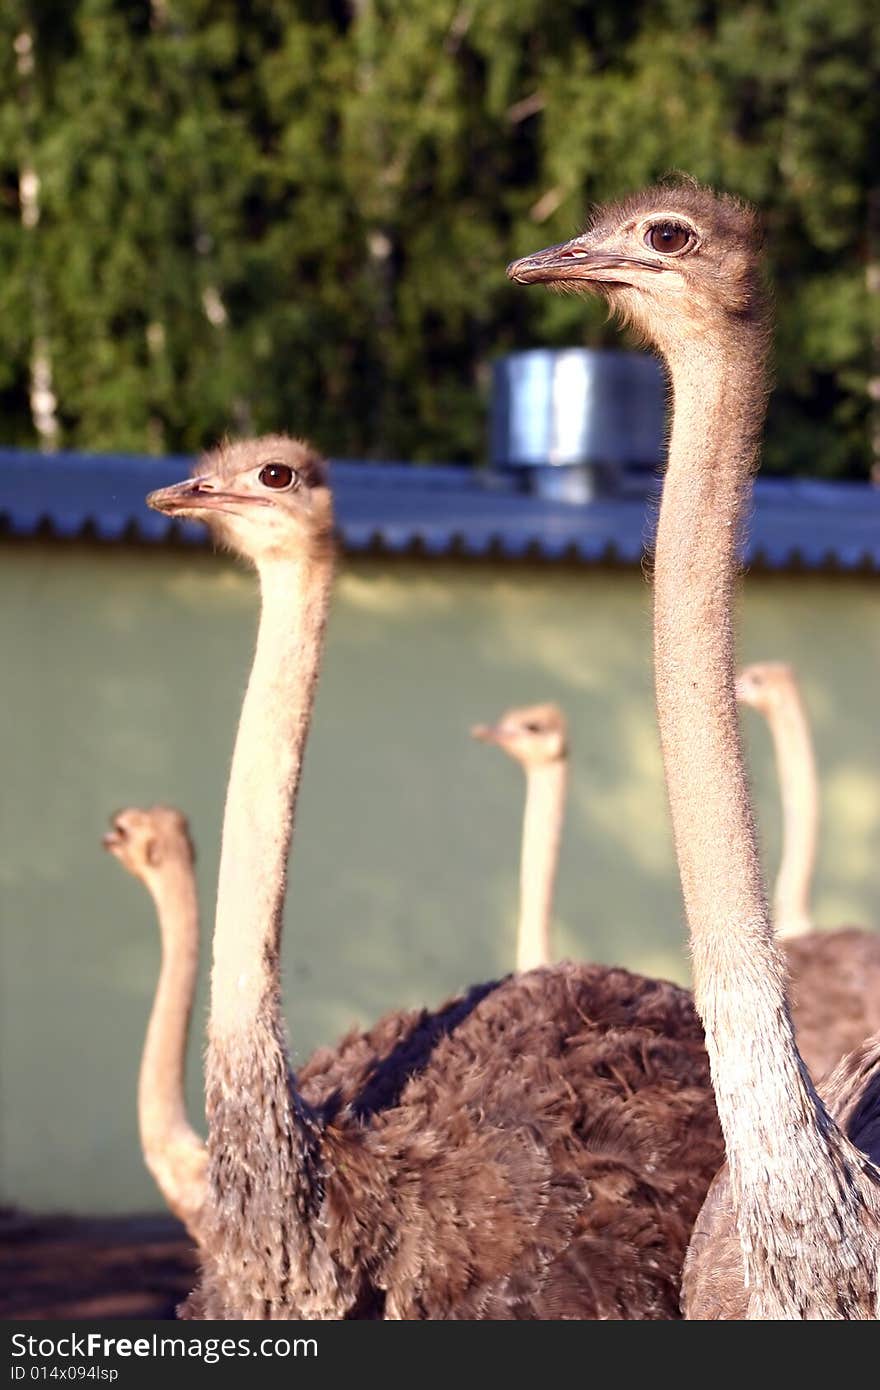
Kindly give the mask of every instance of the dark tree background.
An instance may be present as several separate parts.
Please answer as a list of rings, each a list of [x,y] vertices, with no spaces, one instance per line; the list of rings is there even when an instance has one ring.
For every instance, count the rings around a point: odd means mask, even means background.
[[[7,443],[142,451],[194,450],[223,432],[281,427],[308,433],[336,455],[468,460],[483,456],[489,361],[517,346],[616,342],[599,306],[515,289],[503,277],[509,258],[573,234],[587,205],[679,168],[756,201],[765,212],[778,305],[777,384],[764,462],[775,471],[864,477],[880,452],[876,414],[880,392],[880,168],[877,157],[877,26],[875,0],[629,0],[174,0],[6,0],[0,9],[0,416]]]

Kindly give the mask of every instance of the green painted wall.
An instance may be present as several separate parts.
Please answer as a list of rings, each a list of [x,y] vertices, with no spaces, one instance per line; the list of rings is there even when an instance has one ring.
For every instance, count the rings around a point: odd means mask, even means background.
[[[556,698],[567,708],[573,728],[573,779],[557,904],[559,950],[687,979],[687,968],[652,709],[650,666],[650,590],[638,572],[374,560],[345,563],[340,578],[303,789],[287,919],[285,994],[296,1055],[391,1006],[439,999],[468,982],[504,971],[511,959],[522,778],[502,754],[469,741],[467,728],[515,703]],[[189,812],[200,852],[199,879],[210,924],[225,776],[255,625],[255,582],[226,559],[202,552],[6,542],[0,550],[2,670],[0,900],[0,1182],[3,1198],[46,1209],[144,1209],[161,1205],[139,1159],[134,1108],[135,1073],[158,960],[157,935],[147,894],[98,848],[110,810],[167,799]],[[880,653],[876,579],[751,575],[746,584],[743,657],[789,659],[800,669],[815,727],[826,809],[817,906],[821,922],[880,921],[876,851],[880,814],[880,738],[876,714]],[[768,862],[775,864],[778,830],[771,750],[759,716],[746,714]],[[189,1065],[192,1103],[201,1112],[198,1037]]]

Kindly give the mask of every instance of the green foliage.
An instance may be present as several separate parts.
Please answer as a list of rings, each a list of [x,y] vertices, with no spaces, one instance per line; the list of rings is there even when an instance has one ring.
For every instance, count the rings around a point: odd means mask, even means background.
[[[765,213],[778,304],[777,383],[765,458],[771,470],[864,476],[870,464],[870,377],[878,375],[876,294],[867,294],[868,262],[880,258],[868,205],[880,198],[871,133],[877,127],[875,10],[871,0],[714,0],[517,0],[117,0],[9,0],[0,10],[0,410],[7,440],[36,442],[27,398],[34,339],[48,342],[62,444],[68,447],[193,451],[226,430],[288,428],[309,434],[337,455],[476,460],[483,456],[489,361],[514,347],[616,341],[599,306],[509,287],[503,269],[513,256],[573,233],[588,203],[624,192],[677,168],[755,200]],[[17,189],[26,166],[39,174],[40,222],[23,227]],[[25,31],[35,40],[33,73],[22,75],[12,43]]]

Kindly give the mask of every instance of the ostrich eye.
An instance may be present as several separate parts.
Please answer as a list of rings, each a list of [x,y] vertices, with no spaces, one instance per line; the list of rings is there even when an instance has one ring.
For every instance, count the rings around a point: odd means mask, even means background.
[[[645,236],[645,242],[652,249],[663,254],[677,254],[689,248],[693,243],[694,238],[690,229],[680,224],[668,222],[651,225]]]
[[[263,467],[258,475],[260,483],[269,488],[275,490],[288,490],[298,478],[297,472],[287,465],[274,463]]]
[[[541,732],[541,727],[538,723],[532,722],[528,722],[523,725],[525,731],[532,734],[536,734]]]

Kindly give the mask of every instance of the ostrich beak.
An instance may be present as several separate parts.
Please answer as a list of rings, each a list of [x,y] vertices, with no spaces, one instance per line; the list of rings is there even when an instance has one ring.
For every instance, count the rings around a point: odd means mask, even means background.
[[[661,271],[662,267],[647,260],[590,250],[578,238],[568,242],[554,245],[517,260],[508,265],[506,273],[509,279],[521,284],[565,282],[626,282],[625,270]]]
[[[218,493],[209,491],[204,478],[192,478],[149,494],[146,499],[147,505],[162,513],[172,515],[210,504],[207,500],[210,496],[216,497]]]
[[[127,832],[122,819],[123,811],[117,810],[108,817],[110,829],[102,836],[101,843],[103,848],[109,851],[114,851],[124,843],[127,837]]]
[[[220,490],[212,477],[207,475],[184,480],[177,484],[150,493],[146,499],[147,505],[165,515],[198,516],[207,511],[238,512],[245,506],[255,503],[264,505],[264,499],[256,497],[243,498],[237,494]]]
[[[498,731],[496,727],[483,724],[473,725],[470,731],[472,737],[477,740],[485,742],[493,743],[498,741]]]

